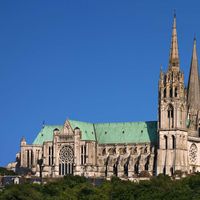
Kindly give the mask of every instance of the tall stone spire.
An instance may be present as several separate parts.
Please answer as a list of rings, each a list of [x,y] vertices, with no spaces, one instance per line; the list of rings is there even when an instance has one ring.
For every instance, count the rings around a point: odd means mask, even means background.
[[[174,14],[173,24],[172,33],[171,44],[170,53],[169,64],[169,68],[178,68],[179,70],[179,60],[178,45],[177,35],[176,24],[176,14]]]
[[[200,105],[200,92],[199,81],[198,64],[197,56],[196,45],[196,39],[194,39],[194,41],[192,57],[190,69],[190,72],[188,84],[188,97],[187,95],[188,101],[188,106],[194,109],[198,109],[200,108],[199,103]]]

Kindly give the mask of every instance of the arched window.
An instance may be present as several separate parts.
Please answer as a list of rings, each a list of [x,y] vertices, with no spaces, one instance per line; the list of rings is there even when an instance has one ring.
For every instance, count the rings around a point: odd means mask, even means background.
[[[176,147],[176,142],[175,137],[176,136],[172,135],[172,149],[175,149]]]
[[[168,114],[168,122],[169,128],[174,128],[174,110],[172,105],[170,104],[168,108],[168,112],[167,110]]]
[[[164,88],[163,95],[165,99],[166,97],[166,88]]]
[[[53,146],[49,146],[48,158],[49,160],[48,159],[49,166],[53,165],[54,164],[53,161]]]
[[[170,88],[170,96],[172,99],[173,95],[173,90],[174,89]]]
[[[27,150],[27,167],[30,168],[31,168],[31,167],[33,164],[33,151],[31,150]]]
[[[175,97],[179,96],[178,95],[178,90],[176,86],[175,91]]]
[[[164,148],[167,149],[168,149],[168,140],[166,134],[164,137],[164,146],[165,144]]]
[[[86,157],[87,159],[86,153],[86,149],[87,151],[86,146],[87,145],[81,145],[81,165],[84,165],[86,162]]]

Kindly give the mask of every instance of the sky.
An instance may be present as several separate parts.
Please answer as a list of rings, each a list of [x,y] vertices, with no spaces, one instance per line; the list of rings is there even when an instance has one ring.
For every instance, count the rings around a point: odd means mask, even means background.
[[[176,10],[178,39],[181,68],[185,75],[185,85],[187,85],[194,35],[197,39],[197,52],[200,47],[200,4],[198,0],[185,1],[171,0],[167,1],[153,0],[128,0],[124,1],[118,0],[65,0],[53,1],[1,0],[0,5],[0,122],[1,127],[0,138],[0,166],[4,166],[15,159],[15,155],[20,149],[20,140],[24,136],[29,144],[31,144],[44,123],[52,125],[63,124],[66,119],[71,119],[89,122],[114,122],[147,121],[157,120],[158,84],[160,65],[166,72],[168,65],[173,15],[174,9]]]

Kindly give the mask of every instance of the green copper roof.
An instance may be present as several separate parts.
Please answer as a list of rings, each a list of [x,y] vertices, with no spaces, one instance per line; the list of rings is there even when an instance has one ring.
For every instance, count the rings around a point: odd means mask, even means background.
[[[116,123],[111,123],[95,124],[95,127],[97,136],[97,140],[99,144],[128,143],[155,143],[157,139],[157,124],[156,120],[151,122],[136,122]]]
[[[56,127],[57,128],[60,130],[64,127],[60,125],[45,125],[38,134],[33,143],[34,144],[38,144],[40,145],[44,143],[42,142],[49,141],[53,141],[53,131]]]
[[[74,130],[77,126],[81,131],[82,133],[81,140],[85,140],[96,141],[96,139],[99,144],[106,144],[129,143],[150,143],[148,142],[155,143],[157,140],[157,123],[156,121],[146,122],[136,122],[114,123],[98,123],[94,124],[90,123],[77,121],[73,120],[69,120],[71,126]],[[60,130],[64,127],[59,125],[57,126],[51,126],[45,125],[39,133],[33,143],[34,144],[43,144],[43,142],[48,141],[52,141],[53,139],[53,131],[56,127]]]

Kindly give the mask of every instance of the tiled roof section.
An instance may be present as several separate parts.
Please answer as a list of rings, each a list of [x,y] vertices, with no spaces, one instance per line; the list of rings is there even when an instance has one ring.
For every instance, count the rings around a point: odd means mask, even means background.
[[[96,141],[100,144],[104,144],[131,143],[156,143],[157,139],[157,121],[145,122],[135,122],[113,123],[98,123],[94,124],[90,123],[77,121],[73,120],[69,120],[70,123],[72,128],[74,129],[77,127],[81,130],[82,134],[81,140],[86,140],[93,141],[98,140]],[[57,127],[60,131],[64,127],[59,125],[57,126],[50,126],[46,125],[39,133],[33,143],[34,144],[43,144],[44,141],[52,141],[53,139],[53,130]]]
[[[155,143],[157,140],[157,123],[156,121],[152,121],[150,122],[135,122],[115,123],[111,123],[95,124],[95,127],[97,136],[97,140],[99,144],[103,144],[132,143]]]
[[[90,140],[94,141],[96,140],[95,138],[94,125],[91,123],[77,121],[73,120],[69,120],[70,124],[74,130],[77,127],[81,130],[82,134],[81,140]]]
[[[64,127],[60,125],[45,125],[38,134],[33,143],[35,145],[41,145],[44,143],[42,142],[49,141],[53,141],[53,132],[55,128],[59,129],[60,130]]]

